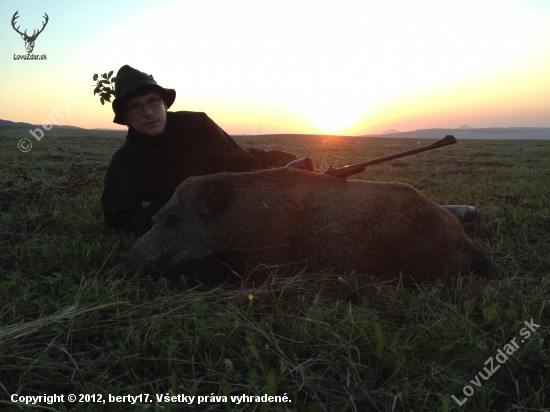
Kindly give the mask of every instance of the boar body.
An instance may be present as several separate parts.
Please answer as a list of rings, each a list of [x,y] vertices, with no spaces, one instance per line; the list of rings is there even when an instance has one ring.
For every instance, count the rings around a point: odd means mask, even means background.
[[[492,262],[468,241],[457,218],[407,184],[360,181],[347,181],[325,175],[289,168],[245,173],[227,173],[188,178],[179,185],[173,196],[154,218],[153,228],[139,239],[131,251],[134,261],[162,259],[164,267],[169,271],[195,260],[230,251],[246,255],[249,269],[268,266],[278,267],[280,272],[291,273],[304,269],[309,272],[330,271],[344,274],[352,271],[386,280],[404,276],[415,282],[429,281],[476,269],[483,275],[496,268]]]

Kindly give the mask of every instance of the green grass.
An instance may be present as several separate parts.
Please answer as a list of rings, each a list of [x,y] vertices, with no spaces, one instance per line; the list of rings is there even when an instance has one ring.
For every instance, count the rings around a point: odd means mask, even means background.
[[[460,144],[371,167],[357,178],[409,183],[440,204],[477,204],[481,218],[465,230],[504,271],[494,280],[458,277],[448,285],[432,284],[410,288],[374,282],[357,282],[352,274],[342,281],[323,274],[311,274],[235,288],[205,286],[183,291],[162,278],[133,278],[113,282],[107,271],[136,238],[105,227],[100,209],[102,179],[111,156],[124,140],[104,134],[74,137],[47,135],[26,154],[16,149],[18,137],[0,136],[0,405],[12,410],[30,410],[35,407],[10,404],[9,395],[72,394],[133,395],[148,393],[155,401],[139,404],[65,403],[43,406],[52,410],[89,410],[172,411],[176,410],[279,411],[538,411],[550,409],[549,309],[550,291],[550,142],[464,141]],[[236,137],[243,147],[278,148],[311,157],[318,168],[351,163],[417,147],[429,141],[316,136]],[[469,383],[486,366],[485,361],[520,333],[524,321],[533,319],[541,327],[486,381],[482,380],[480,389]],[[196,396],[227,396],[230,402],[157,403],[155,393]],[[230,396],[287,395],[291,403],[235,403]],[[450,396],[463,399],[463,386],[471,385],[475,391],[461,408]]]

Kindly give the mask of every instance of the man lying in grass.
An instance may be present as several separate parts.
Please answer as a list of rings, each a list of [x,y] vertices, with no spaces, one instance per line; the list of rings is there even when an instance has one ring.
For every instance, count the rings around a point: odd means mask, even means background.
[[[105,177],[105,185],[102,198],[103,212],[107,225],[138,233],[146,232],[151,227],[151,218],[170,198],[179,184],[189,176],[212,174],[225,171],[246,172],[271,167],[281,167],[298,158],[293,154],[277,150],[243,149],[224,131],[204,113],[187,111],[171,112],[166,111],[175,102],[176,90],[163,88],[150,76],[125,64],[117,73],[115,85],[116,98],[111,105],[115,114],[114,123],[128,125],[128,135],[125,143],[113,156]],[[141,202],[151,202],[144,208]]]

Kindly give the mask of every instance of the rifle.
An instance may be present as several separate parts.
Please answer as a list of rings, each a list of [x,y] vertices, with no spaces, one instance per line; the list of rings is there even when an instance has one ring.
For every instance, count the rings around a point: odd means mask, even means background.
[[[332,176],[344,179],[355,174],[365,171],[366,167],[391,160],[438,148],[457,143],[456,137],[447,134],[444,138],[432,144],[382,157],[341,167],[335,167],[331,166],[323,173]],[[312,161],[306,157],[291,162],[284,167],[296,168],[310,171],[314,170]]]

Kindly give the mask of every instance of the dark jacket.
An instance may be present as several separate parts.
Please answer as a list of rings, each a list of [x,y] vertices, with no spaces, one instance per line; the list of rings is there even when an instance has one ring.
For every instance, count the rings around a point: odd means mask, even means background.
[[[254,156],[242,148],[225,132],[204,113],[181,111],[179,112],[167,112],[167,122],[165,132],[159,136],[151,137],[142,135],[130,127],[126,142],[113,156],[106,173],[104,191],[101,199],[105,220],[108,226],[141,233],[149,229],[151,223],[150,219],[172,195],[179,184],[189,176],[204,175],[227,171],[241,172],[258,170],[259,166]],[[152,202],[144,208],[142,202]]]

